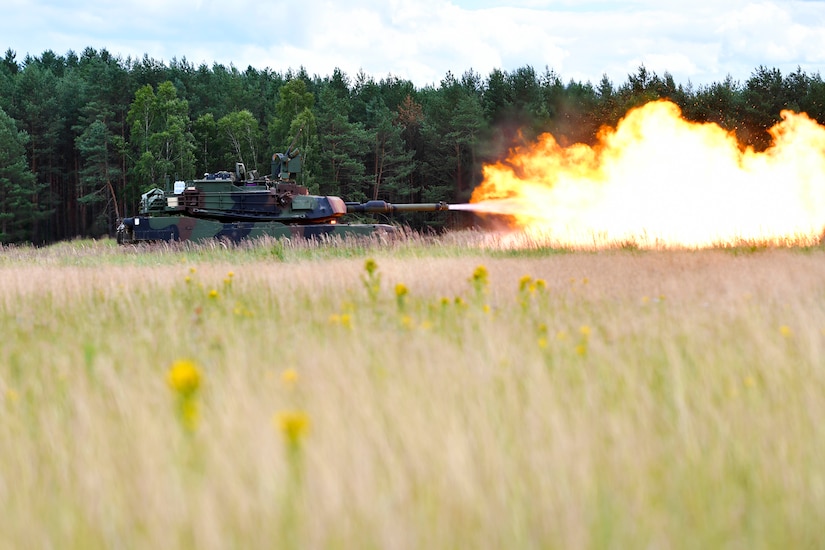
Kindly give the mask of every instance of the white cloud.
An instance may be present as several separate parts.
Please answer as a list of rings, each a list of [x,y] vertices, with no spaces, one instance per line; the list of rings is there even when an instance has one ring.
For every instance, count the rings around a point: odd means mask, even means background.
[[[825,6],[816,6],[816,10],[811,10],[813,2],[806,3],[802,2],[783,4],[771,2],[762,2],[749,5],[740,12],[731,14],[731,18],[721,25],[719,31],[725,36],[724,51],[731,58],[741,58],[753,60],[762,65],[786,64],[795,62],[817,64],[825,63]]]
[[[540,72],[547,66],[565,78],[598,83],[603,73],[619,84],[641,64],[658,73],[670,72],[678,83],[721,81],[728,74],[744,81],[758,65],[780,68],[785,74],[799,66],[812,74],[825,65],[825,10],[822,2],[736,1],[696,0],[688,4],[645,0],[614,2],[594,1],[514,0],[505,5],[494,1],[470,2],[466,0],[376,0],[280,2],[200,0],[125,0],[115,3],[102,0],[89,0],[79,7],[54,0],[4,0],[4,42],[0,48],[17,50],[19,59],[51,49],[59,54],[89,46],[136,59],[146,54],[161,61],[185,57],[194,64],[215,62],[283,71],[304,66],[310,74],[330,75],[337,66],[352,77],[361,69],[379,79],[389,74],[413,80],[418,86],[438,83],[449,70],[458,76],[471,69],[486,77],[494,67],[510,71],[529,64]]]

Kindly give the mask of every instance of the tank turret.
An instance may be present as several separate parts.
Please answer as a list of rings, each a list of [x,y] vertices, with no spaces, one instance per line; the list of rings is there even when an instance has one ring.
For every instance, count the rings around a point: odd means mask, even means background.
[[[344,202],[340,197],[311,194],[295,180],[301,171],[300,153],[293,149],[298,136],[285,153],[275,153],[272,158],[272,174],[260,178],[256,170],[249,170],[241,163],[236,163],[235,170],[204,174],[200,179],[176,182],[171,190],[153,188],[142,195],[139,215],[122,219],[117,231],[117,239],[120,244],[160,240],[168,241],[225,238],[236,242],[242,239],[266,235],[276,237],[315,237],[325,235],[363,235],[394,232],[395,226],[385,224],[343,223],[342,218],[349,213],[392,214],[398,212],[431,212],[449,210],[447,203],[395,204],[375,200],[364,203]]]

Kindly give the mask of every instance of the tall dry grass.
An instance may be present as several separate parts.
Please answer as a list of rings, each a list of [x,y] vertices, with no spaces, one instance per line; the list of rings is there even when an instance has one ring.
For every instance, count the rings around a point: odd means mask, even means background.
[[[754,253],[622,251],[505,257],[488,252],[371,251],[378,269],[370,280],[362,251],[349,258],[253,254],[203,256],[184,248],[144,254],[104,251],[98,267],[83,251],[39,261],[36,250],[13,251],[0,266],[0,480],[0,547],[286,547],[319,548],[524,547],[809,547],[821,541],[820,510],[825,509],[825,438],[819,424],[825,412],[825,252],[769,250]],[[189,358],[201,373],[201,386],[191,397],[197,413],[191,426],[167,377],[171,364]],[[298,422],[292,433],[283,418]]]

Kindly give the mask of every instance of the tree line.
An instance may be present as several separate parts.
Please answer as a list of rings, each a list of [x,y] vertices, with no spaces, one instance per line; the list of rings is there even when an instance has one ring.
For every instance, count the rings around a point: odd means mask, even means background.
[[[20,60],[10,48],[0,60],[0,242],[41,244],[77,237],[112,235],[119,217],[135,214],[140,194],[153,186],[234,167],[236,162],[268,175],[272,153],[283,151],[296,138],[305,163],[300,182],[314,193],[336,195],[353,202],[379,198],[393,202],[466,201],[480,180],[482,164],[500,159],[518,138],[529,140],[550,131],[562,145],[580,142],[593,144],[601,126],[614,126],[629,109],[663,97],[675,102],[689,121],[714,122],[735,133],[742,143],[761,151],[771,143],[767,129],[779,121],[783,108],[805,113],[825,125],[825,85],[819,73],[810,76],[800,69],[784,76],[778,69],[759,66],[744,83],[728,77],[722,82],[699,86],[677,84],[669,73],[659,75],[643,66],[616,85],[605,76],[597,84],[567,81],[549,67],[540,72],[527,65],[512,71],[494,70],[486,77],[470,70],[459,76],[448,73],[437,86],[416,87],[412,82],[391,75],[378,80],[361,72],[351,77],[336,69],[328,76],[311,76],[303,69],[280,72],[215,64],[196,66],[186,60],[126,59],[87,47],[81,54],[48,52]],[[421,214],[406,220],[416,228],[435,221]]]

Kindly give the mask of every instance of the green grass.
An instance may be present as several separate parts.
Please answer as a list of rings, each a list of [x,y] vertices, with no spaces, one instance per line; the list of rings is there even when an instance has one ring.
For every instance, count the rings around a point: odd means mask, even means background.
[[[466,236],[386,244],[350,243],[337,247],[265,241],[231,249],[219,245],[119,248],[108,242],[79,241],[45,249],[5,248],[0,266],[0,437],[5,445],[0,457],[0,547],[399,548],[811,547],[819,543],[825,495],[825,437],[819,427],[825,408],[825,251],[768,249],[753,255],[711,251],[503,252],[471,245]],[[200,389],[185,398],[167,383],[169,368],[179,359],[191,360],[202,374]],[[308,419],[308,431],[284,432],[283,418]],[[372,257],[378,268],[370,278],[364,263]]]

